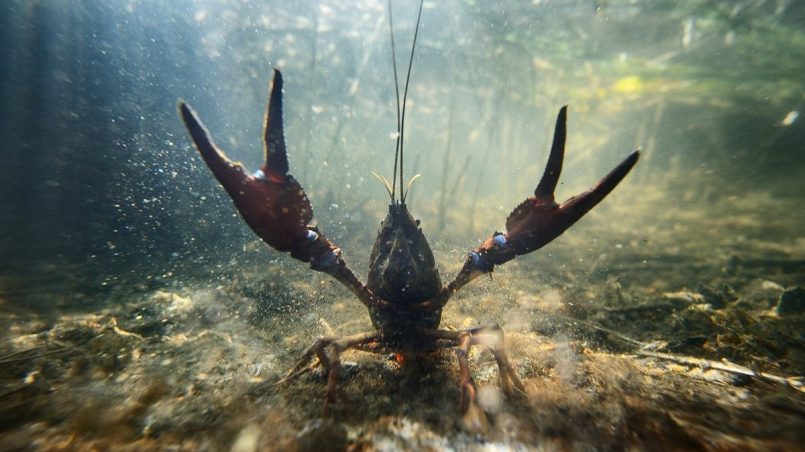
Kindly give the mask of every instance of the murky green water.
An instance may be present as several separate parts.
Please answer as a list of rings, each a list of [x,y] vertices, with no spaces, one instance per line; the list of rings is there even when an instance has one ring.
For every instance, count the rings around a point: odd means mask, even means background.
[[[470,353],[470,366],[489,425],[479,432],[466,428],[454,350],[403,367],[386,356],[347,351],[340,380],[347,400],[323,419],[324,373],[319,369],[275,385],[318,336],[342,336],[372,329],[367,310],[337,282],[266,246],[250,231],[196,152],[175,110],[179,98],[191,103],[223,150],[253,171],[262,163],[261,128],[272,68],[281,68],[285,79],[285,128],[291,171],[310,197],[318,227],[339,246],[353,271],[364,281],[372,245],[389,198],[372,171],[391,179],[395,150],[396,110],[386,2],[9,1],[0,6],[0,156],[0,364],[0,449],[98,448],[248,450],[321,447],[368,449],[519,447],[604,448],[638,447],[785,448],[802,443],[805,295],[804,177],[805,7],[794,1],[425,1],[408,96],[405,135],[405,178],[418,174],[407,203],[431,243],[442,279],[449,282],[459,271],[468,252],[504,224],[511,210],[533,192],[547,161],[556,113],[569,105],[567,151],[556,198],[561,201],[585,190],[636,148],[643,153],[635,169],[600,205],[549,246],[507,264],[463,289],[446,306],[441,327],[456,330],[497,323],[506,331],[509,359],[527,389],[520,397],[502,397],[493,356],[480,350]],[[394,2],[398,65],[403,75],[414,31],[418,2]]]

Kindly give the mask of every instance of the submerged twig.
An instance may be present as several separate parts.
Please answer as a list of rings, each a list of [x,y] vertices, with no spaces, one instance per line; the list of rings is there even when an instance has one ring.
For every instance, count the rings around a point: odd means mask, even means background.
[[[644,342],[634,339],[616,331],[590,323],[584,322],[591,326],[595,330],[601,331],[614,336],[628,343],[640,346],[641,348],[645,348],[650,346],[653,344]]]
[[[16,362],[31,360],[44,357],[58,354],[71,351],[69,348],[63,348],[42,352],[38,352],[39,348],[34,348],[5,355],[0,358],[0,365],[4,365]]]
[[[440,230],[444,229],[446,223],[445,214],[454,201],[458,187],[459,187],[468,168],[471,160],[471,155],[468,155],[461,169],[456,175],[449,189],[447,187],[447,178],[449,162],[448,158],[445,158],[445,168],[443,172],[442,190],[439,201],[438,224],[437,228]]]
[[[492,149],[497,147],[496,145],[498,126],[498,122],[490,119],[502,117],[500,101],[504,96],[499,92],[491,97],[495,100],[493,108],[484,108],[481,110],[492,112],[485,115],[484,119],[479,123],[484,124],[488,124],[487,143],[486,150],[483,155],[478,175],[472,192],[470,209],[468,217],[470,222],[469,230],[475,232],[475,211],[478,203],[482,182],[485,178],[485,172],[489,158]]]
[[[636,355],[667,360],[691,366],[696,366],[706,369],[713,369],[738,375],[755,378],[762,380],[779,384],[795,389],[801,392],[805,392],[805,388],[801,377],[785,377],[758,371],[754,371],[747,367],[738,365],[725,360],[721,362],[699,358],[683,356],[665,353],[640,350]]]
[[[445,222],[444,213],[447,202],[447,190],[450,162],[453,146],[454,113],[455,109],[455,86],[450,90],[450,98],[448,110],[447,139],[446,137],[445,150],[443,156],[443,165],[441,179],[440,195],[438,202],[438,207],[437,230],[442,230]]]

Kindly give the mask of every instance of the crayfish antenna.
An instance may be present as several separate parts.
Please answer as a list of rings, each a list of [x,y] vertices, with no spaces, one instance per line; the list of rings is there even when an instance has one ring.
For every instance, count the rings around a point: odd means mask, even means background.
[[[399,150],[400,162],[400,171],[399,176],[401,191],[404,178],[403,174],[404,160],[404,132],[405,118],[406,102],[410,79],[412,66],[421,19],[424,0],[420,0],[420,2],[411,51],[410,56],[403,98],[402,109],[400,124]],[[401,193],[401,204],[405,204],[405,193]]]
[[[391,184],[389,182],[384,176],[380,175],[374,171],[370,172],[380,181],[383,183],[386,189],[392,200],[392,202],[394,201],[394,197],[393,188]]]
[[[392,0],[388,0],[389,26],[392,57],[393,73],[394,77],[396,100],[396,110],[397,128],[395,152],[393,172],[393,178],[390,195],[392,204],[394,203],[396,191],[396,176],[401,140],[401,123],[400,100],[398,76],[396,61],[396,48],[394,38],[392,6]]]
[[[403,194],[403,199],[407,198],[408,193],[413,184],[414,181],[420,177],[421,177],[421,174],[415,174],[409,181]]]
[[[395,201],[397,182],[397,170],[399,161],[399,173],[400,203],[404,205],[408,189],[403,189],[404,174],[403,170],[404,162],[404,128],[406,103],[412,65],[421,18],[424,0],[420,0],[418,15],[412,45],[403,96],[402,105],[400,102],[400,96],[399,85],[396,61],[396,50],[394,38],[392,6],[391,0],[388,0],[389,25],[395,86],[397,122],[397,136],[394,161],[393,176],[390,195],[393,204]]]

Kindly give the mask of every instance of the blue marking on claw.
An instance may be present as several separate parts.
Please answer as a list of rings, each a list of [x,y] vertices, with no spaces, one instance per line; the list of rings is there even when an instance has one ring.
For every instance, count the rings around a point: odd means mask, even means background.
[[[253,177],[257,178],[258,179],[265,180],[265,173],[261,170],[263,169],[259,169],[254,172]]]
[[[328,268],[336,264],[338,256],[333,250],[328,251],[325,255],[320,258],[317,264],[319,268]]]
[[[497,246],[502,248],[506,245],[507,241],[504,235],[502,234],[498,234],[494,236],[494,241]]]
[[[307,240],[310,242],[315,242],[318,238],[319,236],[315,231],[308,229],[307,234]]]
[[[495,266],[488,261],[482,256],[478,253],[473,251],[469,253],[469,255],[474,267],[484,273],[490,272]]]

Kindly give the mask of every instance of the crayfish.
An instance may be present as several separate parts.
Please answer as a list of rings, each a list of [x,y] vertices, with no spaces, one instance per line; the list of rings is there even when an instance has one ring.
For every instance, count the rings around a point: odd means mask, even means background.
[[[283,124],[282,95],[283,79],[280,71],[275,69],[264,124],[264,164],[252,174],[240,164],[232,161],[215,145],[195,112],[184,102],[179,102],[179,113],[199,153],[216,178],[228,193],[248,226],[271,247],[309,264],[312,269],[329,275],[346,286],[368,310],[373,329],[365,333],[319,339],[289,372],[286,379],[321,364],[327,374],[325,410],[336,401],[341,353],[348,349],[382,352],[416,353],[457,346],[462,410],[479,412],[476,390],[468,365],[468,355],[472,345],[483,345],[491,349],[499,369],[500,385],[508,396],[526,390],[506,356],[503,331],[496,325],[461,331],[439,329],[442,310],[451,297],[467,283],[516,257],[540,249],[563,233],[610,193],[629,172],[638,160],[639,151],[634,151],[590,189],[559,204],[554,200],[554,192],[562,169],[565,146],[567,107],[559,110],[546,169],[533,194],[515,207],[506,220],[504,232],[495,232],[468,254],[461,270],[449,284],[444,285],[436,268],[433,254],[418,221],[409,212],[403,185],[403,139],[405,108],[410,70],[422,10],[420,6],[401,112],[397,88],[397,139],[393,182],[385,181],[391,201],[370,255],[370,265],[366,285],[356,277],[342,257],[340,249],[318,227],[311,225],[314,210],[300,183],[290,174]],[[396,87],[396,58],[393,45],[393,28],[389,11]]]

